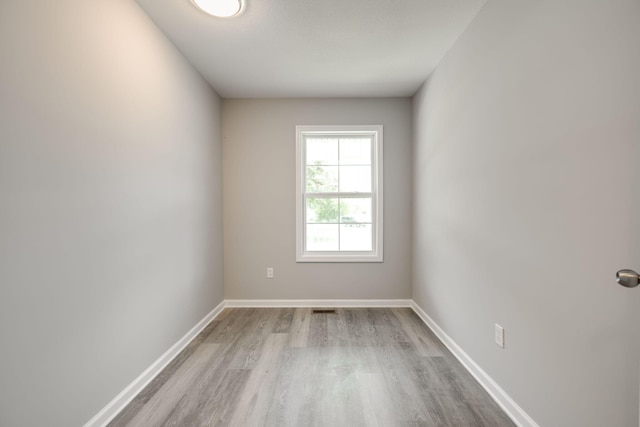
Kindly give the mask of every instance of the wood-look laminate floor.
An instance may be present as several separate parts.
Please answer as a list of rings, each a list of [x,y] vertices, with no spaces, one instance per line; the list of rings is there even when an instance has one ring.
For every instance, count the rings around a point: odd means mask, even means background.
[[[410,309],[360,308],[338,308],[335,314],[313,314],[310,308],[226,309],[157,377],[111,422],[110,426],[332,426],[447,426],[454,427],[477,426],[515,426],[508,417]]]

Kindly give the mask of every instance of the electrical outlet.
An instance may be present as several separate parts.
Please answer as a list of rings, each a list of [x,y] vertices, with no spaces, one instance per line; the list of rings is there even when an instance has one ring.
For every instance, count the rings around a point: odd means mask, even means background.
[[[505,346],[504,337],[504,329],[501,325],[495,324],[495,343],[502,348],[506,347]]]
[[[274,278],[274,269],[272,267],[268,267],[267,270],[267,278],[272,279]]]

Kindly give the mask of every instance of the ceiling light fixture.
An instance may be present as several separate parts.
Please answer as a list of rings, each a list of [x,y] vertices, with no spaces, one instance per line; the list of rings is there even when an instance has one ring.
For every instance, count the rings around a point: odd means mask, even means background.
[[[196,6],[208,14],[218,17],[231,17],[237,15],[241,9],[241,0],[192,0]]]

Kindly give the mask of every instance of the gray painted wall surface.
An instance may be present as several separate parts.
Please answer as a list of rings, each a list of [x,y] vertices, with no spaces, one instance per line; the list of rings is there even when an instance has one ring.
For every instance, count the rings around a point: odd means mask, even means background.
[[[223,100],[224,209],[225,297],[231,299],[344,299],[348,298],[367,299],[410,298],[410,227],[410,189],[411,101],[408,97],[387,99],[308,99],[270,100]],[[380,124],[384,125],[384,195],[385,199],[384,226],[384,263],[295,263],[295,125]],[[266,269],[269,265],[275,269],[275,279],[266,279]]]
[[[628,0],[598,1],[489,1],[414,99],[414,192],[413,299],[542,426],[638,426],[638,355],[636,347],[640,293],[615,286],[616,270],[640,263],[638,214],[640,123],[640,2]],[[506,347],[503,351],[493,343],[493,327],[496,322],[506,329]]]
[[[3,2],[0,6],[0,248],[0,426],[75,426],[84,424],[223,299],[222,274],[220,100],[132,0],[90,2],[65,0],[53,2]]]

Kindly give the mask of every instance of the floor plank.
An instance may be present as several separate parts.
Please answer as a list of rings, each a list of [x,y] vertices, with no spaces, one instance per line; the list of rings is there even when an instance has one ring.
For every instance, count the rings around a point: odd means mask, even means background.
[[[110,423],[110,427],[155,426],[378,426],[506,427],[515,425],[410,308],[338,308],[335,313],[313,314],[311,308],[229,309],[225,310],[142,392]]]

